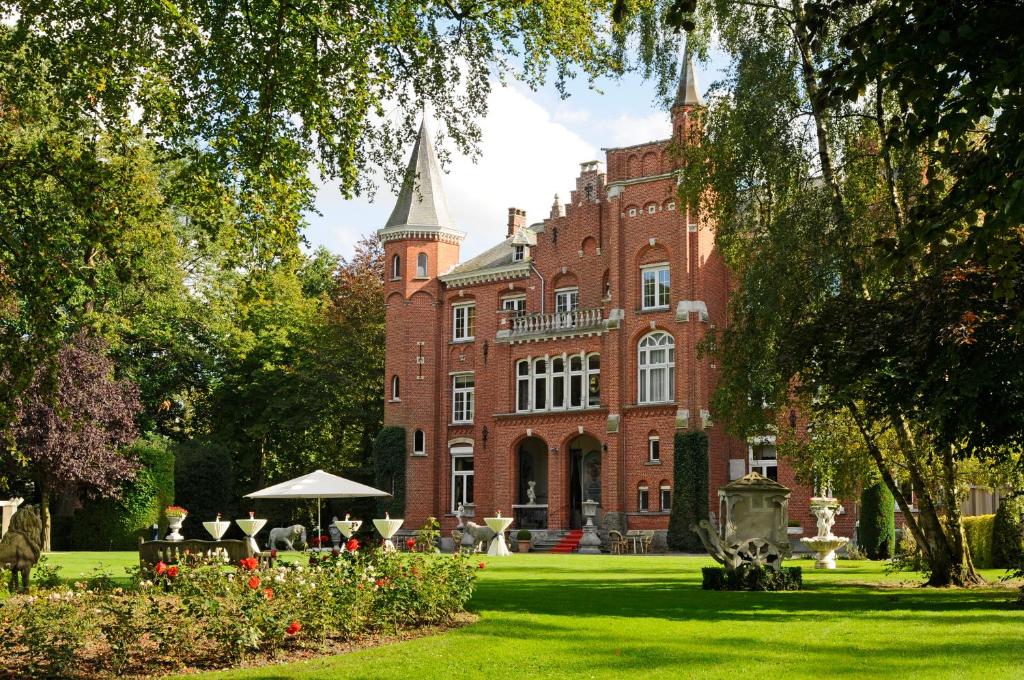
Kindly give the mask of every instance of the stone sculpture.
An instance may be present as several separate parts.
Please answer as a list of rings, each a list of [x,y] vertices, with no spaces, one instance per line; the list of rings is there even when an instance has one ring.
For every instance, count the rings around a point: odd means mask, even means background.
[[[23,591],[28,592],[31,570],[40,558],[42,541],[40,520],[33,507],[23,507],[13,515],[7,532],[0,541],[0,565],[11,569],[9,591],[15,592],[17,585],[17,577],[20,572]]]
[[[528,500],[528,504],[533,505],[536,503],[536,489],[535,491],[536,482],[532,480],[528,481],[527,496]]]
[[[306,528],[299,524],[288,527],[281,527],[272,529],[269,534],[268,543],[269,550],[278,549],[278,545],[283,542],[288,550],[295,550],[294,543],[298,543],[304,547],[307,542]]]
[[[482,526],[470,521],[465,524],[463,542],[465,545],[466,541],[465,536],[468,535],[471,539],[471,544],[475,552],[480,552],[487,549],[487,545],[495,538],[496,532],[488,526]]]
[[[753,472],[719,490],[723,521],[721,533],[717,532],[708,520],[702,520],[690,527],[699,537],[711,557],[732,572],[746,564],[780,570],[783,559],[792,554],[787,535],[789,489],[757,473]]]
[[[817,533],[815,537],[799,539],[807,548],[817,554],[815,568],[822,569],[835,569],[835,551],[848,543],[849,538],[836,536],[832,532],[836,514],[842,512],[843,508],[836,499],[825,497],[816,497],[811,499],[811,509],[816,518]]]

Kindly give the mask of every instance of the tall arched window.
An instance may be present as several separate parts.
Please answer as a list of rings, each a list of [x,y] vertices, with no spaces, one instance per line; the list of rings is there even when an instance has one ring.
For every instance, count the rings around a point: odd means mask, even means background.
[[[415,455],[425,455],[425,434],[420,428],[414,431],[413,454]]]
[[[426,278],[428,275],[428,258],[426,253],[419,253],[417,257],[417,271],[416,276],[419,278]]]
[[[674,397],[675,362],[674,340],[671,335],[663,331],[655,331],[643,337],[638,344],[638,403],[649,403],[670,402]]]
[[[392,278],[397,279],[401,278],[401,257],[397,254],[392,257]]]
[[[394,375],[392,379],[391,390],[391,398],[394,400],[400,400],[400,379],[398,375]]]

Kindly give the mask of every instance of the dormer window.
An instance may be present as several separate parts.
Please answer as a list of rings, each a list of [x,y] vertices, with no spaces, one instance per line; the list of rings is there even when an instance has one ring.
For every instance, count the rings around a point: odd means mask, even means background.
[[[527,250],[525,245],[513,245],[513,262],[520,262],[524,260],[527,254]]]

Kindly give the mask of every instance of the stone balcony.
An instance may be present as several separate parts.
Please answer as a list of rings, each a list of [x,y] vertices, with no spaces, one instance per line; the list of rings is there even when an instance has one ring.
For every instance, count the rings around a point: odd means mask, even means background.
[[[513,343],[539,341],[550,339],[601,334],[610,327],[605,319],[601,308],[590,308],[561,312],[528,313],[510,315],[503,323],[508,328],[498,331],[496,341]]]

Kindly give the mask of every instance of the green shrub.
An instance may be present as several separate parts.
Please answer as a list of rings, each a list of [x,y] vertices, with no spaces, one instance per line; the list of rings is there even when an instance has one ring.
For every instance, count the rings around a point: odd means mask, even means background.
[[[186,536],[207,538],[207,533],[200,523],[213,520],[218,512],[226,518],[239,516],[234,505],[234,477],[231,457],[224,448],[207,441],[192,440],[175,445],[175,502],[190,512],[184,523],[184,531]]]
[[[517,533],[517,541],[527,541],[531,539],[531,532],[526,529],[520,529]]]
[[[705,552],[704,546],[695,532],[690,529],[691,525],[708,518],[709,471],[708,454],[708,436],[703,432],[676,433],[674,441],[674,493],[667,536],[667,544],[670,550],[689,552]]]
[[[393,516],[400,517],[404,515],[405,501],[405,470],[406,448],[406,433],[405,428],[390,426],[381,429],[374,441],[372,453],[376,487],[393,495],[389,498],[380,498],[377,502],[379,516],[388,511]]]
[[[995,514],[993,533],[992,558],[992,566],[1000,568],[1010,568],[1024,563],[1024,495],[1010,498],[1003,499]]]
[[[883,482],[878,482],[862,490],[858,542],[870,560],[888,559],[893,556],[896,547],[895,532],[895,504],[892,494]]]
[[[778,571],[768,568],[745,564],[733,572],[721,567],[706,567],[702,569],[702,589],[707,590],[787,591],[798,590],[802,589],[802,568],[798,566],[792,567],[783,567]]]
[[[974,566],[978,568],[988,568],[993,566],[993,534],[995,515],[968,516],[963,518],[963,522],[967,543]]]
[[[75,514],[72,530],[72,544],[77,549],[125,550],[135,548],[140,537],[148,539],[150,526],[161,520],[162,509],[173,502],[175,494],[175,458],[167,439],[154,435],[138,440],[130,446],[126,454],[137,458],[141,464],[135,479],[122,487],[120,499],[100,499],[89,501]]]

